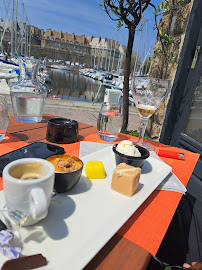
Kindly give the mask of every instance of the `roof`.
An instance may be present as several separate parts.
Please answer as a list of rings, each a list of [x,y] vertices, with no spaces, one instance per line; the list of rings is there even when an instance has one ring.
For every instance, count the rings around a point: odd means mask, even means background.
[[[75,35],[74,33],[70,34],[66,32],[65,33],[61,31],[57,31],[49,29],[48,28],[44,35],[44,38],[47,39],[57,39],[64,40],[64,42],[74,43],[78,42],[80,44],[84,44],[88,46],[89,46],[89,42],[87,38],[83,35]]]

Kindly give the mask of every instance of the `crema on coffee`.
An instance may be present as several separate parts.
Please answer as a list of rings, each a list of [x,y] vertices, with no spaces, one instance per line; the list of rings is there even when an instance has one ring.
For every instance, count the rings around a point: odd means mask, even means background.
[[[9,174],[13,177],[20,180],[33,180],[41,178],[45,176],[44,170],[43,168],[43,164],[39,162],[34,162],[32,163],[28,163],[19,165],[11,169],[10,168]]]

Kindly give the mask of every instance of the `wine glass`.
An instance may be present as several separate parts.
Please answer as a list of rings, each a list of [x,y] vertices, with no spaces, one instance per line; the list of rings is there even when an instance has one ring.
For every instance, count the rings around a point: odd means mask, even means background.
[[[8,127],[9,119],[8,106],[7,101],[5,96],[0,95],[0,141],[2,141],[6,133],[7,127]]]
[[[119,104],[107,103],[103,103],[101,106],[98,117],[97,122],[97,129],[99,138],[106,141],[112,141],[116,140],[120,132],[122,125],[123,119],[122,110],[122,106]]]
[[[140,116],[141,121],[140,123],[139,138],[137,142],[134,143],[145,148],[149,150],[150,151],[155,149],[155,147],[143,141],[144,135],[148,120],[156,110],[165,98],[169,90],[170,86],[170,81],[156,78],[153,78],[145,76],[133,76],[132,81],[132,89],[131,89],[134,101],[137,109]]]

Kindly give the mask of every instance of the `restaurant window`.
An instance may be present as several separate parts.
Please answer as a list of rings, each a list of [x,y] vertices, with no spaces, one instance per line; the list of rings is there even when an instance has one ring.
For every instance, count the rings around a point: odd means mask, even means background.
[[[202,69],[201,67],[199,79],[194,93],[190,110],[187,120],[184,133],[185,134],[199,142],[202,143]]]
[[[160,142],[185,149],[200,154],[199,159],[189,180],[187,187],[188,192],[192,195],[198,198],[202,198],[202,18],[201,14],[202,6],[202,1],[194,0],[190,14],[186,30],[186,33],[182,48],[179,62],[167,108],[163,127],[162,128]]]

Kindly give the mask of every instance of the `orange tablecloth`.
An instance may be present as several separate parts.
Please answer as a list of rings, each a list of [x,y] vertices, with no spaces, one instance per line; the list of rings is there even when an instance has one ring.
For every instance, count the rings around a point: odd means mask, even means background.
[[[170,191],[154,191],[146,201],[142,205],[131,217],[117,233],[121,235],[145,249],[154,256],[157,252],[159,247],[164,236],[178,204],[181,198],[182,194]],[[182,183],[186,186],[200,155],[181,149],[179,151],[185,153],[185,160],[177,160],[166,158],[162,158],[162,160],[173,168],[173,173],[179,178]],[[8,152],[27,145],[25,142],[20,141],[8,133],[8,137],[3,140],[0,144],[0,155],[4,154]],[[73,155],[78,157],[79,153],[80,143],[78,142],[73,144],[61,145],[64,147],[67,154]],[[104,141],[100,140],[97,134],[93,134],[86,137],[84,140],[94,142],[105,143]],[[165,149],[174,151],[178,151],[178,149],[173,147],[164,145],[158,143],[154,143],[157,149]],[[125,134],[121,134],[113,144],[125,139],[137,140],[133,137]],[[2,189],[2,181],[0,181],[0,189]]]
[[[21,141],[15,137],[10,134],[8,134],[4,137],[3,141],[0,142],[0,155],[3,155],[9,152],[22,147],[27,145],[27,143]],[[2,180],[0,177],[0,190],[2,190],[3,189]]]

